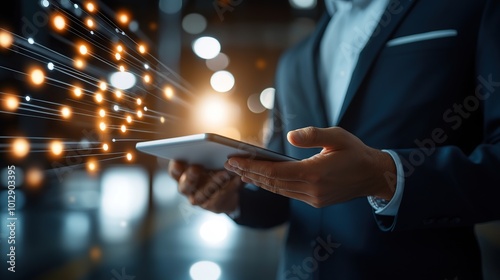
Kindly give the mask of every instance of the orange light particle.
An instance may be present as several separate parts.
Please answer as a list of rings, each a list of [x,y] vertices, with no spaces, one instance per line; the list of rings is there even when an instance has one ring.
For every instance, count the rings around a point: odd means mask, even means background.
[[[39,69],[34,69],[31,73],[30,78],[31,76],[31,80],[35,85],[39,85],[43,83],[45,79],[45,75],[43,71]]]
[[[12,35],[9,33],[5,31],[0,31],[0,46],[4,48],[9,48],[12,44],[14,40]]]
[[[165,95],[167,99],[172,99],[174,95],[174,93],[173,89],[169,86],[167,86],[164,91]]]
[[[53,141],[50,146],[50,149],[53,155],[57,156],[61,155],[64,149],[64,146],[62,142],[58,141]]]
[[[63,107],[61,110],[61,114],[63,118],[67,119],[71,117],[71,113],[72,113],[70,108],[68,107]]]
[[[66,26],[66,22],[65,18],[61,15],[55,15],[53,19],[53,24],[56,29],[60,31],[64,30]]]
[[[12,151],[14,155],[15,156],[20,158],[24,157],[28,154],[30,149],[30,145],[28,141],[26,139],[22,138],[15,139],[12,145]]]
[[[7,95],[4,100],[4,105],[5,109],[9,111],[13,111],[17,109],[19,106],[19,100],[16,96],[12,95]]]

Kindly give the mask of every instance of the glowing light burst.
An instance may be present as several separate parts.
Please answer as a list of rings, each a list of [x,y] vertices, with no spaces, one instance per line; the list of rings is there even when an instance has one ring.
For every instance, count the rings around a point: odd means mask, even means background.
[[[4,113],[15,116],[20,115],[35,118],[40,117],[49,122],[60,122],[63,126],[85,125],[90,123],[104,140],[97,142],[90,139],[82,139],[79,134],[77,140],[71,140],[72,136],[66,136],[55,141],[52,135],[31,135],[25,138],[5,135],[6,139],[13,139],[3,145],[8,148],[4,152],[13,157],[21,159],[32,153],[46,152],[46,156],[54,160],[66,160],[66,151],[81,149],[90,149],[96,151],[89,157],[85,156],[86,162],[76,164],[71,167],[84,168],[90,173],[98,172],[100,163],[120,159],[132,162],[135,156],[125,145],[136,139],[141,139],[156,133],[155,128],[157,122],[165,123],[168,115],[156,111],[158,107],[147,106],[151,96],[163,101],[175,99],[176,104],[189,105],[183,98],[183,93],[191,94],[192,86],[154,57],[146,43],[148,39],[140,36],[139,23],[134,20],[131,13],[122,9],[112,16],[106,15],[111,10],[102,3],[102,9],[98,9],[96,0],[83,0],[77,4],[70,1],[50,1],[42,0],[37,6],[48,15],[47,22],[37,28],[47,28],[52,34],[51,39],[60,41],[67,48],[53,48],[49,40],[42,40],[36,36],[18,35],[0,27],[0,65],[27,81],[29,85],[40,87],[34,93],[24,92],[19,95],[7,93],[0,95],[0,106]],[[19,69],[15,63],[11,66],[3,65],[1,55],[11,52],[28,60],[28,69]],[[29,166],[31,182],[26,183],[28,188],[40,185],[44,179],[44,168]],[[65,127],[59,127],[50,123],[48,127],[65,133]],[[109,140],[117,134],[132,136],[125,139],[113,138],[113,144]],[[55,89],[62,91],[68,98],[55,97]],[[128,35],[118,25],[133,32]],[[108,93],[114,96],[108,100]]]

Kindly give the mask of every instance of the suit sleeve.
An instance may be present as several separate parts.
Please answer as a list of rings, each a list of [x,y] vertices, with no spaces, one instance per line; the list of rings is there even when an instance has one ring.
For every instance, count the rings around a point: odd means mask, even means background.
[[[468,226],[478,223],[500,219],[500,62],[500,37],[497,30],[500,25],[500,1],[488,1],[484,10],[478,37],[476,57],[476,91],[463,100],[464,108],[470,109],[468,113],[473,113],[477,110],[482,111],[482,122],[477,123],[484,128],[483,142],[476,146],[471,153],[466,153],[457,146],[445,146],[428,149],[405,149],[395,150],[401,158],[405,171],[405,188],[398,214],[394,217],[375,216],[380,228],[387,231],[439,227]],[[471,106],[477,102],[480,106]]]

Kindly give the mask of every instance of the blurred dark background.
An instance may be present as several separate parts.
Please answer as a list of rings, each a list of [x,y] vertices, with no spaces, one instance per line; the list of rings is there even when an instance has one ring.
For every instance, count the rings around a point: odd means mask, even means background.
[[[1,279],[206,279],[274,279],[280,256],[286,225],[266,231],[237,227],[227,216],[211,214],[192,206],[178,194],[176,184],[166,174],[167,162],[134,152],[135,139],[145,140],[203,132],[215,132],[260,145],[265,137],[266,119],[270,108],[275,69],[280,56],[287,48],[309,34],[324,11],[323,0],[171,0],[113,1],[93,1],[100,13],[116,21],[120,11],[129,16],[129,21],[119,26],[135,41],[145,43],[151,56],[143,59],[158,72],[152,72],[154,81],[163,81],[171,88],[174,97],[161,100],[164,88],[145,85],[130,93],[142,99],[149,109],[147,121],[137,119],[135,129],[126,133],[132,140],[114,143],[112,150],[133,153],[133,161],[97,155],[96,170],[90,170],[87,164],[88,154],[79,153],[94,141],[110,143],[119,133],[103,133],[96,129],[95,118],[75,117],[70,120],[54,120],[35,112],[20,114],[1,113],[1,155],[2,188],[0,193],[1,243]],[[18,0],[2,4],[0,26],[70,57],[76,53],[71,44],[82,38],[71,32],[56,33],[45,20],[58,7],[72,12],[76,3],[80,9],[89,2],[61,0]],[[0,72],[0,92],[32,97],[74,106],[97,114],[96,106],[84,102],[76,103],[68,94],[68,88],[46,85],[38,87],[26,82],[27,77],[2,68]],[[500,279],[498,264],[500,257],[499,222],[477,226],[477,232],[483,253],[486,279]],[[7,222],[7,166],[16,165],[16,273],[7,272],[9,228],[3,225]],[[222,57],[208,60],[200,58],[193,50],[193,42],[203,36],[210,36],[220,41]],[[0,66],[16,69],[27,69],[33,65],[33,59],[2,49],[0,53]],[[229,71],[236,81],[228,92],[215,92],[210,83],[212,75],[219,70]],[[71,139],[80,145],[66,150],[62,158],[52,155],[46,145],[51,138]],[[31,139],[31,152],[22,158],[11,154],[11,136],[21,136]],[[97,76],[116,71],[98,61],[85,68]],[[106,52],[96,46],[102,42],[97,39],[91,45],[95,52],[112,60]],[[52,78],[73,83],[66,74],[54,72]],[[160,115],[165,117],[165,122],[158,121]]]

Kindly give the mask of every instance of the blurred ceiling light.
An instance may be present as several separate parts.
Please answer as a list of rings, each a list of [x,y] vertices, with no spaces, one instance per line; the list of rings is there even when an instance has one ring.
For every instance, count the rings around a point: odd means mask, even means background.
[[[206,64],[209,69],[213,71],[219,71],[225,69],[229,64],[229,57],[225,54],[221,52],[215,57],[211,59],[206,60]]]
[[[175,14],[180,12],[182,8],[182,0],[160,0],[159,3],[159,7],[161,10],[162,11],[167,14]]]
[[[185,16],[182,21],[182,26],[185,32],[189,33],[190,34],[198,34],[202,32],[206,29],[207,25],[207,21],[203,15],[195,13],[192,13]]]
[[[228,92],[234,87],[235,81],[234,77],[230,72],[222,70],[224,71],[219,71],[214,73],[210,79],[210,83],[212,87],[215,91],[222,92]]]
[[[257,114],[263,112],[267,109],[261,104],[260,99],[260,95],[258,94],[253,94],[249,96],[247,100],[247,105],[250,111]]]
[[[317,1],[315,0],[289,0],[291,6],[296,9],[313,9],[315,6],[316,8]]]
[[[220,266],[213,262],[207,261],[201,261],[194,264],[190,267],[190,269],[189,274],[193,280],[216,280],[220,278],[221,274],[221,270]]]
[[[260,101],[263,106],[267,109],[273,109],[274,106],[275,90],[274,88],[267,88],[263,90],[260,95]]]
[[[218,40],[212,37],[205,36],[207,37],[201,37],[194,41],[193,46],[193,50],[198,57],[205,59],[211,59],[215,57],[220,53],[221,47],[221,46]]]
[[[129,89],[133,87],[135,85],[136,81],[136,77],[132,74],[128,72],[114,72],[114,73],[110,75],[110,84],[114,87],[123,90]]]

